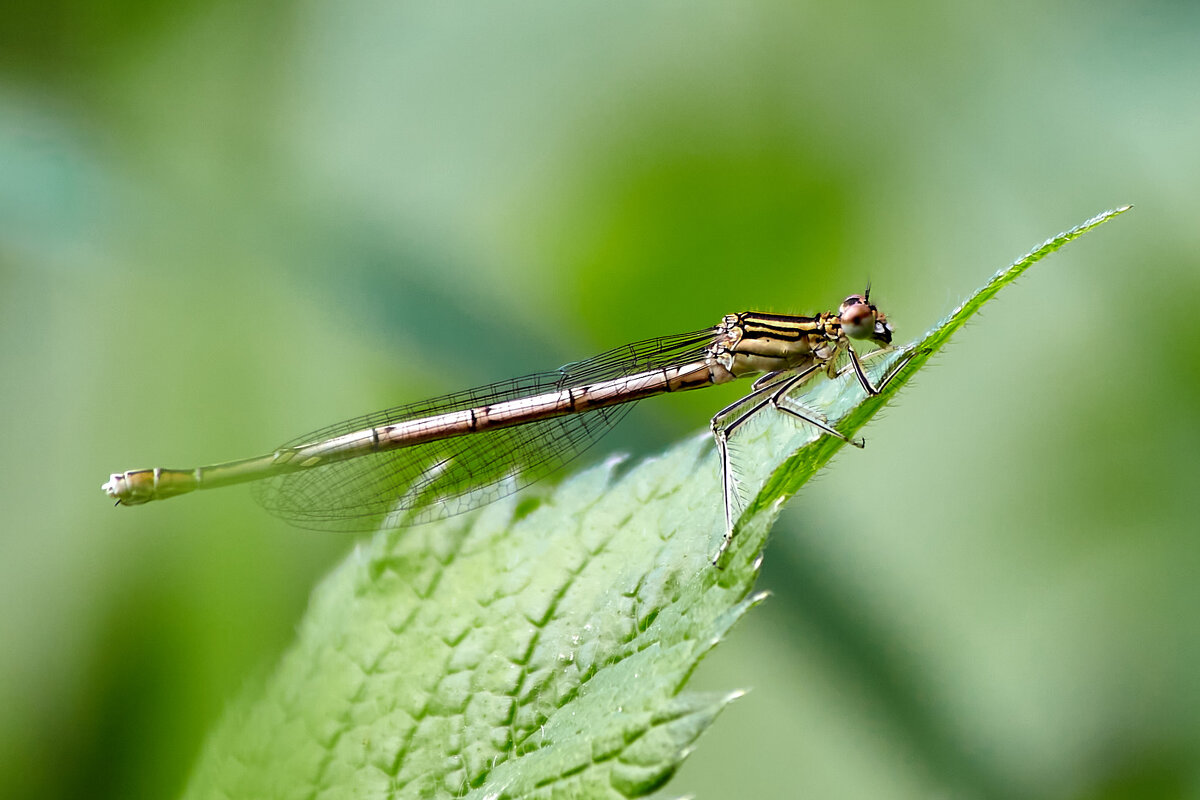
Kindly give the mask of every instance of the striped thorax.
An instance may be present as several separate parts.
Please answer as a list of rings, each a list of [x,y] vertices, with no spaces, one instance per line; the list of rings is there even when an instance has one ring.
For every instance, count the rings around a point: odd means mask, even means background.
[[[836,314],[827,312],[810,317],[749,312],[727,315],[718,326],[718,338],[710,349],[710,356],[735,378],[753,374],[789,371],[818,361],[831,364],[847,345],[847,338],[870,339],[882,346],[890,345],[892,330],[885,317],[870,301],[867,294],[847,296]]]

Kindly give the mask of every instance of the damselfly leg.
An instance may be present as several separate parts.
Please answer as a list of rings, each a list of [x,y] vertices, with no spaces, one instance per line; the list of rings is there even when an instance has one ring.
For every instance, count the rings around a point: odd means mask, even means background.
[[[722,543],[713,559],[716,565],[732,541],[735,523],[740,513],[742,501],[735,465],[729,449],[730,438],[735,431],[768,406],[798,419],[857,448],[865,447],[865,439],[852,440],[833,427],[822,415],[798,402],[790,393],[809,380],[819,371],[826,371],[834,379],[852,370],[865,393],[875,397],[897,376],[918,351],[906,350],[877,385],[872,382],[864,367],[865,362],[892,352],[890,347],[880,348],[860,358],[852,346],[846,345],[850,363],[837,371],[834,358],[815,362],[791,372],[778,372],[765,374],[753,384],[751,393],[718,412],[711,421],[711,427],[717,447],[722,481],[726,528]]]

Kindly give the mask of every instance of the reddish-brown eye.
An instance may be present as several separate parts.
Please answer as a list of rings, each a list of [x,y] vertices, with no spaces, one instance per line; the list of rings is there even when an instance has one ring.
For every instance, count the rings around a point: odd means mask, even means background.
[[[876,320],[876,312],[874,307],[869,304],[862,295],[851,295],[842,303],[839,314],[843,330],[849,338],[862,339],[871,337],[875,334]]]

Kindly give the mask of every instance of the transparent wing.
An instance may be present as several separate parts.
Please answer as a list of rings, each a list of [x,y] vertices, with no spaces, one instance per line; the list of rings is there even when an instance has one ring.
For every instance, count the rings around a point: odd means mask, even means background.
[[[255,498],[266,510],[300,527],[324,530],[356,531],[373,529],[385,521],[390,526],[416,524],[462,513],[508,495],[556,471],[583,453],[627,413],[632,402],[511,427],[496,429],[374,453],[270,478],[255,484]],[[497,383],[383,411],[335,424],[283,444],[283,448],[308,444],[374,427],[504,402],[701,359],[717,330],[711,329],[634,343],[555,370]]]

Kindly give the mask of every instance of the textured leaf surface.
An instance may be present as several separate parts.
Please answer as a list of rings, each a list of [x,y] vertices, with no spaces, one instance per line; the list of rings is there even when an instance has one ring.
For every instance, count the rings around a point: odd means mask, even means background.
[[[295,642],[271,676],[248,689],[209,738],[186,796],[193,798],[638,797],[668,781],[697,738],[737,692],[715,695],[682,691],[693,668],[757,599],[750,597],[766,535],[782,504],[843,444],[779,414],[763,413],[738,433],[735,448],[744,487],[757,488],[720,570],[709,565],[722,534],[723,513],[716,458],[706,433],[620,474],[615,461],[581,472],[543,498],[499,502],[480,513],[407,530],[381,532],[355,550],[316,590]],[[1037,260],[1125,209],[1101,215],[1049,241],[997,276],[915,346],[918,353],[882,396],[865,399],[852,375],[815,383],[800,400],[851,435],[987,300]],[[871,361],[871,372],[879,376],[899,357],[899,351]]]

